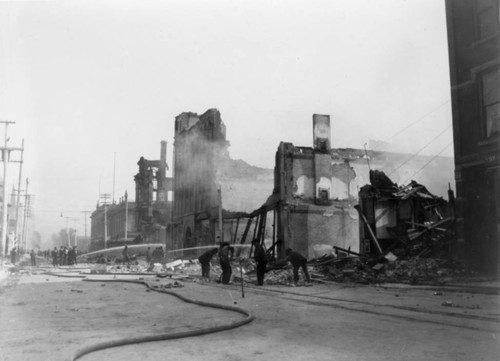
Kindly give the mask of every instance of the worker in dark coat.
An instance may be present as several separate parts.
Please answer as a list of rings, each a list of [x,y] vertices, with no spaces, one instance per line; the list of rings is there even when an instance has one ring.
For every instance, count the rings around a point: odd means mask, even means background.
[[[307,268],[307,258],[295,251],[290,248],[285,251],[287,261],[291,263],[293,270],[294,284],[297,285],[299,278],[299,268],[302,268],[306,282],[309,283],[311,282],[309,274]]]
[[[33,249],[32,249],[30,253],[31,266],[36,266],[36,255]]]
[[[202,277],[206,279],[208,282],[210,279],[210,262],[214,255],[218,252],[218,248],[213,248],[203,253],[198,259],[201,265],[202,275]]]
[[[122,263],[127,263],[127,265],[130,261],[130,259],[128,251],[128,247],[126,244],[122,252]]]
[[[17,253],[16,247],[13,247],[10,252],[10,255],[11,263],[14,264],[16,263]]]
[[[234,248],[230,246],[229,242],[221,242],[219,249],[219,259],[222,271],[222,283],[227,285],[230,281],[232,272],[232,268],[230,262],[233,257],[234,253]]]
[[[262,244],[257,240],[253,240],[252,244],[254,248],[254,259],[256,263],[257,285],[262,286],[264,282],[264,276],[266,272],[267,268],[267,257],[266,252]]]
[[[52,263],[54,267],[58,266],[59,262],[59,256],[58,258],[59,253],[56,246],[55,248],[54,246],[54,251],[53,249],[51,253],[52,259]]]

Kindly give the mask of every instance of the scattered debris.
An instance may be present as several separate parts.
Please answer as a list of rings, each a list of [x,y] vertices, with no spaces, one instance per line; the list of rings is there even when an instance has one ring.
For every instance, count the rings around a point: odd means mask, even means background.
[[[465,305],[462,305],[456,304],[450,301],[446,301],[441,304],[441,305],[447,307],[459,308],[474,309],[478,309],[482,308],[477,304],[463,306]]]
[[[389,262],[394,262],[399,258],[408,259],[414,257],[427,257],[448,258],[450,245],[454,238],[454,224],[453,217],[454,211],[448,202],[441,197],[436,196],[429,192],[426,187],[414,181],[404,186],[399,186],[391,181],[382,171],[370,170],[370,184],[363,186],[359,193],[360,204],[357,208],[364,223],[361,232],[365,245],[371,249],[373,248]]]

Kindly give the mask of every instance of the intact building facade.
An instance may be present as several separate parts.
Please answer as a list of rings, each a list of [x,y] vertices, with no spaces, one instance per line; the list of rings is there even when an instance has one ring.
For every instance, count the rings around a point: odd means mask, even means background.
[[[498,0],[446,0],[452,107],[455,154],[455,174],[457,197],[457,255],[466,261],[472,268],[498,275],[500,260],[500,209],[500,58],[500,16]]]

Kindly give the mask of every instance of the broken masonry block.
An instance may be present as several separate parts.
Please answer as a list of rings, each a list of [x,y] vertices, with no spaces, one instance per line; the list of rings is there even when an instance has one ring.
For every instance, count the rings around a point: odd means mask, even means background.
[[[389,252],[383,257],[390,262],[394,262],[398,260],[398,257],[393,254],[392,252]]]

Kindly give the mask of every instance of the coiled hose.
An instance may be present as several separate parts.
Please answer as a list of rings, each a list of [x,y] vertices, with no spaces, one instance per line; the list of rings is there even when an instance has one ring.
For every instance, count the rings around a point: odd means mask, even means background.
[[[144,285],[154,291],[171,295],[185,302],[207,307],[222,309],[243,314],[244,318],[224,325],[209,327],[203,329],[153,335],[134,337],[115,340],[104,342],[97,344],[88,346],[76,352],[72,360],[75,361],[88,354],[94,352],[114,347],[123,346],[147,342],[160,341],[197,336],[223,331],[239,327],[253,321],[254,317],[250,312],[242,308],[197,300],[188,298],[170,290],[161,289],[157,289],[151,286],[147,282],[136,280],[113,280],[83,279],[83,281],[92,282],[120,282],[140,284]]]

